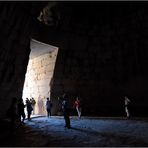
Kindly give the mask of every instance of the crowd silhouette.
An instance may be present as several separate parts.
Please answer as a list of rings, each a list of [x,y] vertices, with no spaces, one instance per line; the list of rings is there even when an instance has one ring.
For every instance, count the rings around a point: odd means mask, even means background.
[[[35,114],[35,108],[36,102],[34,98],[33,97],[29,99],[30,98],[26,98],[25,103],[24,102],[22,98],[19,98],[13,97],[11,101],[11,103],[6,113],[6,115],[10,120],[10,128],[9,126],[10,133],[14,133],[17,126],[21,126],[25,124],[25,119],[28,119],[26,120],[31,121],[31,115],[34,114]],[[75,110],[77,113],[78,119],[81,119],[82,109],[82,104],[79,97],[77,96],[76,95],[74,102],[73,100],[73,105],[70,104],[70,100],[69,96],[65,93],[60,97],[58,97],[58,101],[59,113],[60,111],[62,116],[63,115],[65,121],[65,125],[64,127],[69,129],[70,127],[71,129],[71,123],[70,119],[71,109]],[[47,115],[48,118],[52,116],[52,112],[53,104],[51,100],[47,96],[46,100],[45,105],[43,103],[39,105],[41,107],[46,109]],[[126,95],[124,98],[125,111],[127,120],[131,116],[129,107],[130,101]],[[38,102],[40,101],[44,102],[43,101],[40,97],[40,100],[38,100]],[[27,112],[24,111],[25,107]]]

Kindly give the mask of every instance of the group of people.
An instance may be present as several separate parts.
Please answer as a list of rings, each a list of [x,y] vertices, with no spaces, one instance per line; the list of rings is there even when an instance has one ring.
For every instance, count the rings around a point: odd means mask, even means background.
[[[24,121],[26,116],[24,110],[25,106],[26,107],[27,113],[27,119],[30,120],[30,115],[31,117],[32,112],[34,112],[34,107],[36,103],[36,102],[34,98],[28,99],[27,97],[24,105],[23,100],[22,98],[18,99],[16,98],[12,98],[12,102],[7,112],[7,116],[10,118],[11,122],[10,130],[13,131],[14,129],[15,124],[16,120],[18,121],[19,125],[25,124],[24,123]],[[68,94],[64,94],[61,98],[58,98],[60,103],[61,109],[62,110],[65,121],[65,127],[69,128],[71,127],[70,120],[70,106],[69,99],[67,95]],[[73,108],[75,108],[77,112],[78,117],[80,120],[81,116],[82,108],[81,103],[79,97],[76,97],[75,102],[74,100]],[[125,110],[127,119],[128,118],[130,117],[130,111],[129,106],[130,102],[131,102],[127,96],[125,96],[124,98]],[[51,117],[51,112],[53,105],[50,99],[48,98],[47,97],[46,104],[47,117]]]
[[[33,111],[34,113],[34,109],[36,102],[33,97],[30,99],[26,98],[25,103],[25,105],[22,98],[18,99],[14,97],[12,100],[10,107],[8,108],[7,115],[10,119],[11,123],[10,127],[10,131],[12,131],[13,133],[15,126],[16,122],[20,125],[24,124],[24,121],[26,117],[25,111],[24,110],[26,106],[27,115],[27,119],[30,120],[31,120],[31,115]],[[61,99],[61,107],[65,121],[65,127],[69,128],[71,127],[70,124],[70,109],[68,96],[65,94],[64,94]],[[81,104],[79,98],[77,97],[75,101],[73,106],[76,110],[78,114],[78,117],[80,120],[81,116]],[[51,113],[53,105],[53,104],[49,98],[47,98],[46,102],[45,106],[46,104],[47,117],[51,117]]]
[[[65,121],[65,127],[69,128],[71,127],[70,123],[70,119],[69,115],[70,109],[68,96],[67,96],[65,93],[61,99],[59,98],[60,101],[62,106],[62,109]],[[81,103],[79,97],[76,97],[76,99],[73,106],[76,110],[78,115],[79,120],[81,117],[82,108]],[[124,98],[125,111],[127,120],[129,117],[130,119],[131,114],[130,113],[130,107],[129,107],[131,102],[129,98],[126,96]]]
[[[33,111],[34,114],[34,109],[36,102],[33,97],[32,99],[31,97],[30,101],[27,97],[25,103],[26,101],[26,106],[25,104],[27,111],[27,119],[30,120],[30,117]]]
[[[6,116],[10,119],[11,123],[10,121],[11,125],[10,123],[10,131],[13,132],[15,128],[15,124],[17,123],[18,125],[19,126],[24,124],[24,121],[26,117],[24,109],[25,109],[26,106],[27,112],[27,116],[28,120],[30,120],[30,116],[33,110],[33,108],[36,102],[35,102],[34,98],[31,98],[30,101],[27,97],[26,99],[26,103],[25,105],[22,98],[18,98],[14,97],[13,96],[12,101],[6,113]]]

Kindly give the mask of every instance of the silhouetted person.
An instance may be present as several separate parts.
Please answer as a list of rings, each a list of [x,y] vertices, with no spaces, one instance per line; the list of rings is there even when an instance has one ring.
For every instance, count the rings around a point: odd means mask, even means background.
[[[62,109],[65,121],[65,127],[70,128],[71,127],[70,124],[70,120],[69,113],[70,109],[69,106],[69,102],[68,98],[66,94],[63,95],[62,104]]]
[[[48,99],[50,98],[47,98],[46,105],[47,117],[49,117],[50,116],[51,118],[51,114],[52,104],[51,100]]]
[[[74,109],[75,107],[79,118],[80,120],[81,117],[81,111],[82,111],[80,99],[77,97],[76,98],[76,99],[74,103]]]
[[[45,106],[44,108],[44,104],[45,105],[43,101],[43,97],[42,99],[39,95],[38,100],[38,112],[39,114],[43,114]]]
[[[126,117],[129,118],[130,116],[130,114],[129,105],[131,101],[129,100],[127,96],[126,95],[124,99],[126,100],[124,100],[125,106]]]
[[[13,134],[15,131],[15,127],[16,129],[15,125],[17,118],[17,98],[13,97],[15,98],[12,98],[12,101],[10,107],[8,108],[7,115],[10,120],[10,130],[9,128],[10,132],[11,133]]]
[[[25,117],[26,117],[24,110],[25,106],[22,98],[21,97],[18,101],[18,117],[20,124],[20,125],[24,124]]]
[[[58,114],[61,115],[62,115],[63,111],[62,110],[62,104],[63,98],[62,97],[58,97]]]
[[[30,101],[32,105],[33,110],[33,114],[34,114],[35,106],[36,102],[34,98],[31,98]]]
[[[26,103],[27,111],[27,117],[29,121],[30,119],[30,117],[33,109],[30,101],[27,97],[26,99]]]

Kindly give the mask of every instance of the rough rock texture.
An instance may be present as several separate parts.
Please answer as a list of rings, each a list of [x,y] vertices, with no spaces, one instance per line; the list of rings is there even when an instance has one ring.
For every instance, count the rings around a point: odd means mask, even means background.
[[[31,98],[33,97],[36,100],[35,111],[36,114],[46,114],[45,106],[46,98],[49,97],[50,97],[50,86],[52,82],[52,80],[55,64],[57,54],[57,50],[55,48],[54,51],[50,52],[47,53],[34,58],[29,60],[28,66],[27,69],[26,77],[24,85],[23,93],[23,97],[24,101],[26,97]]]
[[[0,2],[0,44],[0,97],[0,117],[3,117],[11,101],[12,96],[13,97],[18,97],[16,98],[22,97],[22,90],[23,88],[25,75],[29,58],[30,48],[30,43],[32,28],[34,25],[34,18],[38,13],[40,9],[37,2],[35,6],[33,3],[17,2]],[[40,5],[42,4],[41,2]]]
[[[46,26],[40,22],[33,25],[39,9],[38,3],[34,2],[25,4],[23,2],[18,5],[14,2],[0,2],[0,30],[1,34],[0,39],[1,44],[0,47],[0,86],[0,107],[1,109],[0,114],[3,115],[12,96],[21,97],[25,74],[27,66],[30,50],[29,43],[31,37],[43,42],[59,47],[59,51],[55,67],[51,92],[51,97],[55,105],[57,104],[57,97],[62,95],[63,92],[68,93],[72,103],[75,95],[79,95],[81,97],[83,104],[83,113],[89,115],[123,115],[124,106],[123,96],[128,95],[132,102],[133,115],[144,115],[145,113],[144,109],[148,107],[148,96],[147,92],[148,72],[147,68],[148,60],[147,46],[148,22],[148,16],[147,2],[121,2],[92,2],[59,2],[56,8],[60,13],[60,19],[56,26]],[[56,113],[57,109],[55,108],[54,112]]]
[[[65,2],[60,5],[59,10],[61,13],[61,19],[58,26],[51,29],[47,27],[43,29],[41,23],[36,34],[37,38],[59,47],[59,49],[54,76],[53,85],[51,92],[53,100],[57,101],[57,97],[62,95],[63,92],[68,93],[72,103],[75,95],[79,95],[81,97],[83,104],[83,110],[85,114],[98,115],[124,115],[124,96],[128,95],[132,102],[132,114],[135,115],[145,114],[145,110],[148,104],[147,97],[147,77],[148,71],[146,67],[148,62],[147,45],[147,39],[148,27],[147,29],[148,18],[147,3],[107,2],[108,3],[98,2],[75,2],[71,3]],[[47,31],[51,34],[53,34],[47,42]]]

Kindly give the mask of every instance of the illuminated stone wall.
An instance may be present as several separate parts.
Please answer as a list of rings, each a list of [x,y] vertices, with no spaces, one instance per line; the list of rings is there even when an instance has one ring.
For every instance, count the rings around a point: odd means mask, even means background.
[[[63,91],[69,94],[72,103],[75,95],[79,94],[83,102],[83,115],[95,115],[100,116],[105,114],[109,116],[114,115],[124,115],[124,103],[123,98],[125,94],[130,96],[135,113],[139,113],[144,114],[148,106],[148,76],[148,72],[147,68],[148,62],[147,38],[148,30],[147,3],[139,4],[126,3],[126,5],[112,5],[104,3],[102,6],[99,2],[91,5],[88,3],[81,3],[74,5],[71,2],[71,8],[67,5],[61,7],[61,15],[59,24],[56,26],[46,26],[41,23],[36,23],[30,3],[25,6],[23,2],[19,6],[15,3],[9,3],[5,4],[1,2],[0,17],[0,30],[1,34],[0,39],[0,98],[0,116],[4,116],[12,97],[22,97],[22,93],[25,75],[29,58],[30,48],[30,38],[34,38],[45,43],[59,47],[59,51],[55,68],[51,90],[51,98],[54,102],[54,105],[58,104],[57,97],[62,95]],[[47,87],[47,91],[42,91],[41,85],[37,86],[40,90],[38,96],[31,96],[37,98],[40,94],[42,98],[46,97],[49,87]],[[38,80],[34,80],[32,88],[33,90],[36,83],[34,83]],[[43,78],[44,73],[36,77]],[[34,94],[28,93],[27,98]],[[40,80],[40,84],[45,82]],[[55,114],[58,112],[55,108]]]
[[[54,51],[37,57],[29,60],[29,64],[28,64],[26,76],[23,93],[23,97],[24,101],[27,97],[29,98],[33,97],[36,100],[35,111],[36,114],[45,114],[45,102],[47,97],[50,97],[50,87],[51,83],[56,59],[57,55],[57,50],[54,50]]]

